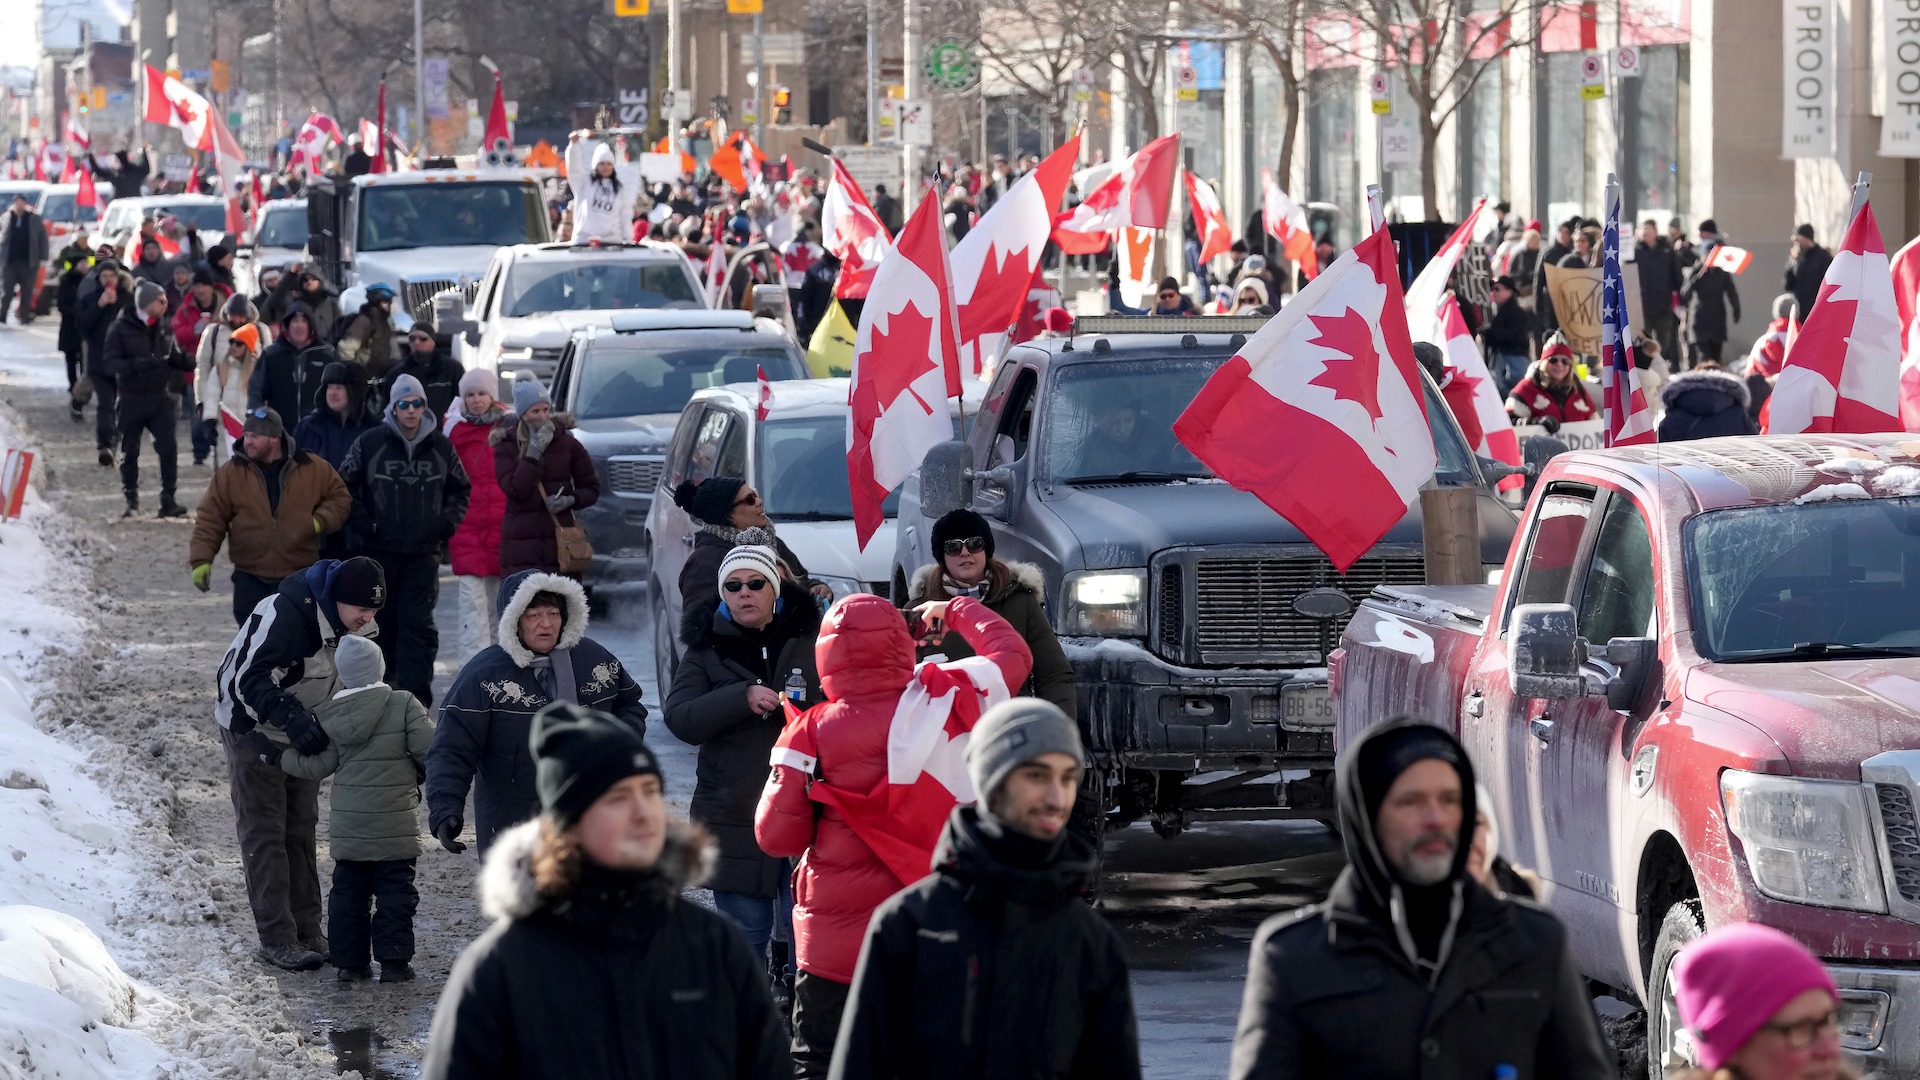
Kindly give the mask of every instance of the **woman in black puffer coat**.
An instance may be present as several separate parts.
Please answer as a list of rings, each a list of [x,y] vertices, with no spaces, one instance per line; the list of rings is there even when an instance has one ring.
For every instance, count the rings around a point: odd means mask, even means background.
[[[1729,436],[1758,434],[1758,427],[1748,410],[1751,395],[1744,380],[1716,367],[1700,367],[1675,377],[1662,389],[1661,397],[1666,410],[1657,427],[1658,442],[1672,442]]]

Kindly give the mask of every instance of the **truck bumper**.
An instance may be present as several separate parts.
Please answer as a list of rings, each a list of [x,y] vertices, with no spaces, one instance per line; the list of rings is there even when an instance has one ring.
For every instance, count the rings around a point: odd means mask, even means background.
[[[1064,642],[1076,679],[1082,725],[1090,737],[1095,756],[1132,768],[1198,771],[1225,769],[1332,769],[1334,731],[1329,707],[1321,724],[1284,720],[1285,699],[1292,693],[1324,695],[1328,675],[1325,668],[1270,670],[1207,670],[1176,667],[1133,643],[1070,639]]]
[[[1828,969],[1841,993],[1839,1016],[1843,1047],[1850,1062],[1866,1073],[1888,1077],[1920,1077],[1920,967],[1890,967],[1829,963]]]
[[[645,520],[650,501],[603,493],[601,499],[593,506],[578,512],[577,519],[586,532],[594,552],[589,568],[583,576],[583,581],[601,591],[639,590],[647,584],[650,561]]]

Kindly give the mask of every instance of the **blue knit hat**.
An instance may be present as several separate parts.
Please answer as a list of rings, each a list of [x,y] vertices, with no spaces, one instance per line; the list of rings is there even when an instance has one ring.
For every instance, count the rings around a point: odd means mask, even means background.
[[[546,389],[534,375],[526,372],[521,372],[516,375],[513,387],[513,396],[515,412],[523,416],[534,404],[545,403],[551,405],[551,399]]]

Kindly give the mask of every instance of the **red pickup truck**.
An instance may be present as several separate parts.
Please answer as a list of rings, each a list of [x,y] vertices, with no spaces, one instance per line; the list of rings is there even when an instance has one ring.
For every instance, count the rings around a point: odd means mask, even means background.
[[[1733,921],[1758,921],[1791,934],[1824,959],[1841,990],[1841,1041],[1854,1063],[1886,1076],[1920,1077],[1920,567],[1920,436],[1893,434],[1725,439],[1562,454],[1540,476],[1498,585],[1451,587],[1379,586],[1358,608],[1329,662],[1338,751],[1372,723],[1408,711],[1455,732],[1470,751],[1499,819],[1501,854],[1541,874],[1545,901],[1566,921],[1577,958],[1589,978],[1645,1005],[1652,1076],[1689,1057],[1690,1040],[1678,1021],[1668,972],[1675,952],[1709,928]]]

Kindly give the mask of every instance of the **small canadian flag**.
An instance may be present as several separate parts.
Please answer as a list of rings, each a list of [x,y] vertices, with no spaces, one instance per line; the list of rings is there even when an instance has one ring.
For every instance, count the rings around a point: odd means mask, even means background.
[[[757,421],[765,421],[769,418],[773,395],[772,389],[763,365],[756,365],[757,387],[756,416]]]

